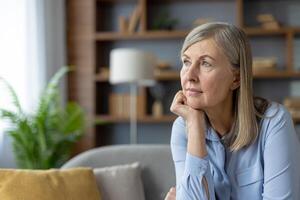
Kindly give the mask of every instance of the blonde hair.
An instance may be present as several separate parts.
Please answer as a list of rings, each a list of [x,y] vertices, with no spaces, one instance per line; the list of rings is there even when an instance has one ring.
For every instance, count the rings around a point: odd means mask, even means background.
[[[219,22],[215,22],[213,23],[207,23],[194,28],[186,37],[181,51],[181,55],[193,44],[202,40],[210,38],[213,38],[216,43],[223,51],[234,69],[238,69],[240,73],[240,87],[233,91],[233,105],[234,121],[228,143],[228,144],[233,152],[249,145],[255,141],[259,133],[259,122],[258,118],[262,117],[269,104],[268,101],[262,98],[253,98],[252,71],[252,57],[251,48],[247,36],[242,30],[231,24]]]

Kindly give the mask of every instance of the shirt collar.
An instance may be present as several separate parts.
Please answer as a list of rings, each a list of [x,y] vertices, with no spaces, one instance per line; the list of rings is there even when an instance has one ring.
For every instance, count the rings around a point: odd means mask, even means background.
[[[209,140],[214,141],[218,141],[222,140],[220,138],[212,127],[208,126],[206,130],[206,139]]]

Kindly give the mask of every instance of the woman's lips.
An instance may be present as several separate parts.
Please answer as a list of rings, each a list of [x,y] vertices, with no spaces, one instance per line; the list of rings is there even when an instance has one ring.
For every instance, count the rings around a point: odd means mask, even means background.
[[[201,95],[203,92],[202,91],[191,88],[190,88],[186,90],[187,97],[188,96],[192,97]]]

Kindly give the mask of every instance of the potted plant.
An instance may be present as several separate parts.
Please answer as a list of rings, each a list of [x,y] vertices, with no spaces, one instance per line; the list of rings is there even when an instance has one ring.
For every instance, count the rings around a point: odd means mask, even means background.
[[[79,105],[73,102],[68,102],[64,108],[62,105],[61,98],[58,87],[59,81],[68,71],[68,67],[63,67],[53,76],[41,95],[36,109],[32,114],[24,113],[18,98],[12,86],[1,77],[0,80],[6,86],[11,97],[15,110],[8,110],[4,108],[0,108],[0,119],[10,121],[10,127],[4,131],[11,136],[14,153],[18,167],[28,169],[38,169],[59,168],[70,156],[71,150],[74,143],[79,140],[83,133],[84,127],[84,115],[83,111]]]

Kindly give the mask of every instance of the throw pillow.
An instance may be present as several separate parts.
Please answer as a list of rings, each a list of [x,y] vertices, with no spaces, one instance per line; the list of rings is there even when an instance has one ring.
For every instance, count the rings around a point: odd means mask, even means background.
[[[61,170],[57,169],[45,170],[31,170],[9,169],[0,169],[0,199],[11,200],[81,200],[86,199],[93,200],[97,200],[101,199],[100,195],[92,169],[88,168],[76,168],[72,169],[65,169]]]
[[[99,168],[95,168],[94,171],[99,189],[101,191],[102,199],[105,200],[145,200],[144,191],[143,185],[141,177],[141,171],[140,164],[137,162],[125,165],[118,165],[109,167]]]

